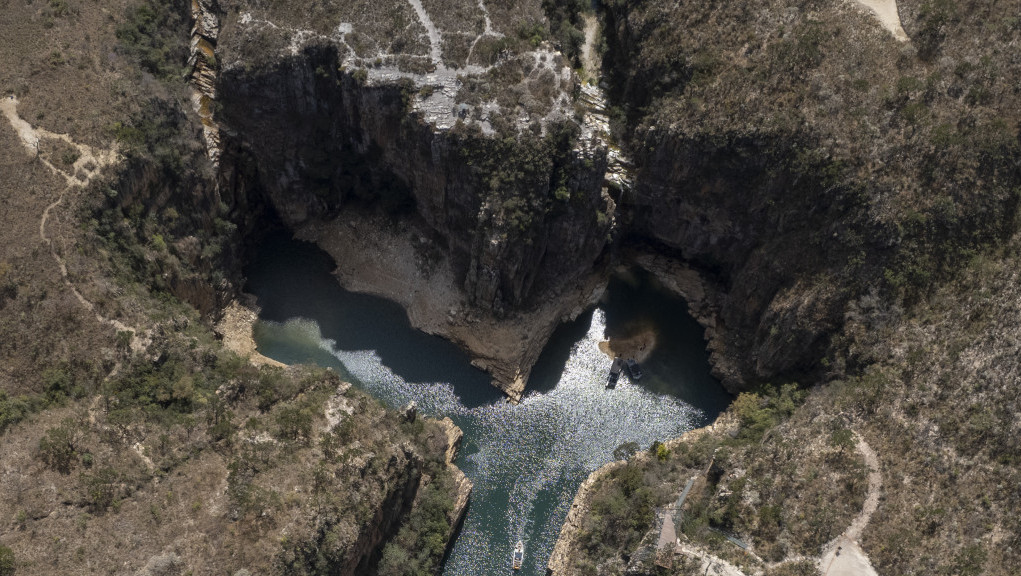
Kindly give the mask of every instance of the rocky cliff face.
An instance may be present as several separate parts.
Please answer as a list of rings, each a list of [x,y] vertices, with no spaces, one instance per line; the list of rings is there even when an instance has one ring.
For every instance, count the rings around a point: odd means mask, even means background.
[[[280,64],[271,75],[248,77],[229,71],[223,75],[224,120],[258,159],[261,187],[288,225],[296,227],[312,219],[329,218],[344,206],[378,202],[395,214],[414,211],[438,236],[454,262],[469,300],[483,309],[500,310],[525,303],[537,287],[549,288],[590,268],[605,242],[606,227],[593,226],[602,201],[600,159],[594,159],[592,168],[578,166],[568,183],[568,193],[580,196],[579,206],[570,206],[558,214],[528,214],[540,220],[527,223],[528,232],[537,231],[535,236],[508,227],[498,206],[483,194],[491,174],[472,167],[466,146],[489,146],[483,139],[436,133],[409,115],[404,99],[407,86],[393,85],[362,87],[349,75],[338,73],[335,51],[321,46]],[[531,182],[539,196],[551,196],[550,174],[535,173]],[[505,166],[501,169],[528,169],[521,166]],[[323,77],[315,71],[330,70]]]
[[[876,23],[870,13],[827,2],[730,2],[717,5],[649,1],[605,3],[607,66],[612,99],[625,119],[618,133],[636,163],[635,188],[624,208],[629,215],[631,237],[682,259],[719,287],[719,310],[713,347],[733,362],[718,373],[729,387],[781,377],[814,379],[818,368],[842,355],[829,341],[842,327],[849,303],[869,292],[909,302],[921,297],[933,282],[953,274],[959,260],[1011,235],[1020,177],[1011,161],[1017,133],[1008,119],[1015,97],[1007,87],[987,78],[982,99],[961,95],[974,63],[988,61],[973,44],[945,45],[957,56],[938,61],[901,43]],[[848,30],[862,54],[851,59],[844,50]]]
[[[359,242],[360,238],[326,239],[342,233],[352,214],[383,214],[393,234],[368,250],[376,256],[379,282],[348,280],[347,285],[401,300],[418,327],[461,343],[511,396],[517,398],[548,335],[562,319],[574,316],[593,298],[590,279],[611,237],[614,203],[605,190],[606,148],[597,144],[578,146],[579,124],[556,107],[518,127],[503,125],[495,110],[473,120],[474,108],[451,97],[438,105],[432,92],[452,92],[450,76],[441,69],[432,75],[354,67],[345,34],[304,35],[246,13],[247,6],[232,6],[220,17],[224,24],[218,38],[217,122],[221,130],[220,173],[226,187],[245,186],[247,196],[270,205],[287,226],[321,243],[342,266],[352,257],[341,246]],[[572,78],[570,68],[559,67],[554,52],[527,53],[509,65],[526,86],[534,75],[555,83]],[[450,303],[441,309],[427,302],[418,311],[410,294],[439,271],[444,287],[430,299]],[[384,247],[410,235],[419,258],[409,269],[397,266]],[[270,56],[265,47],[289,39],[295,41]],[[452,127],[440,118],[458,110]],[[493,331],[507,333],[487,340]],[[468,69],[478,76],[486,69]],[[455,88],[470,81],[455,80]]]
[[[224,186],[271,207],[287,225],[334,254],[344,284],[401,301],[417,327],[459,342],[510,396],[517,398],[551,329],[593,301],[607,260],[636,254],[665,256],[698,275],[705,298],[693,307],[706,328],[716,374],[731,391],[776,378],[812,377],[832,351],[830,337],[841,326],[848,304],[868,290],[916,291],[930,272],[946,266],[946,253],[967,251],[1009,229],[1012,197],[1004,186],[972,207],[956,196],[947,200],[960,210],[909,193],[896,195],[898,172],[883,161],[918,171],[927,169],[887,144],[870,159],[854,155],[872,136],[853,132],[861,127],[835,113],[835,91],[814,69],[841,66],[820,56],[820,24],[795,12],[761,15],[763,29],[781,28],[780,19],[797,28],[797,35],[747,59],[776,72],[776,84],[749,73],[748,66],[728,64],[731,36],[707,37],[708,30],[692,27],[706,51],[679,37],[680,51],[673,59],[662,36],[678,16],[654,2],[605,7],[610,92],[627,122],[620,135],[636,166],[623,185],[607,176],[606,121],[570,113],[571,105],[589,106],[591,87],[578,91],[571,73],[549,49],[509,49],[482,59],[472,52],[456,62],[447,59],[448,42],[458,24],[424,8],[392,7],[425,30],[384,47],[389,31],[370,25],[361,9],[337,9],[317,21],[306,14],[230,1],[219,7],[217,36],[216,122],[223,128],[217,157]],[[471,46],[506,34],[488,22]],[[716,109],[699,104],[699,95],[727,99]],[[614,237],[639,250],[615,253]],[[858,25],[857,15],[843,14],[833,20]],[[748,99],[761,92],[764,102],[749,109]],[[700,8],[687,7],[686,18],[697,20]],[[809,97],[796,87],[812,78]],[[786,102],[792,98],[806,101],[795,111]],[[877,95],[854,96],[870,106]],[[894,42],[880,33],[869,42]],[[937,183],[954,191],[952,178]]]
[[[470,304],[497,313],[528,305],[537,293],[544,293],[590,270],[606,243],[608,225],[597,218],[608,209],[601,191],[605,166],[605,150],[585,156],[572,150],[572,138],[553,131],[570,131],[574,124],[549,125],[547,135],[512,135],[514,145],[491,138],[463,123],[452,130],[442,130],[411,110],[423,87],[410,78],[374,80],[344,71],[344,47],[322,39],[303,44],[292,53],[256,67],[246,64],[251,52],[258,49],[250,28],[236,21],[220,35],[221,57],[225,62],[219,80],[222,124],[230,131],[233,144],[251,155],[258,170],[260,188],[288,226],[297,227],[313,219],[327,219],[352,206],[374,204],[395,217],[414,214],[425,222],[451,258]],[[514,203],[523,196],[529,201],[524,206]]]
[[[398,479],[386,485],[389,490],[384,499],[374,511],[374,515],[364,523],[358,539],[346,550],[336,558],[341,563],[331,566],[332,571],[347,576],[354,576],[367,573],[378,561],[384,543],[397,534],[401,522],[411,511],[422,480],[422,462],[420,457],[412,451],[406,449],[403,454],[398,453],[391,456],[384,469],[392,479]]]
[[[862,238],[869,226],[864,225],[857,191],[834,189],[822,206],[817,201],[827,187],[810,174],[792,174],[785,168],[788,158],[778,158],[770,151],[786,146],[771,139],[734,134],[724,137],[723,142],[666,136],[650,130],[636,159],[640,166],[629,210],[632,215],[631,235],[675,255],[715,285],[717,306],[711,349],[726,361],[715,363],[717,376],[733,391],[744,383],[767,380],[781,374],[796,375],[810,371],[827,350],[829,337],[839,325],[843,306],[849,296],[845,266],[851,250],[846,237]],[[882,234],[876,233],[865,244],[879,254],[885,247],[872,244]]]

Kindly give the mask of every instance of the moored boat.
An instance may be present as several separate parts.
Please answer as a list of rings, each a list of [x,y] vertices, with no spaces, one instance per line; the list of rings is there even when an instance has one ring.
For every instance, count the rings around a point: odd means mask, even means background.
[[[623,363],[619,357],[615,357],[611,366],[606,387],[611,389],[615,387],[623,368]]]
[[[629,358],[627,361],[627,365],[628,369],[631,379],[636,381],[642,378],[643,373],[639,365],[635,359]]]

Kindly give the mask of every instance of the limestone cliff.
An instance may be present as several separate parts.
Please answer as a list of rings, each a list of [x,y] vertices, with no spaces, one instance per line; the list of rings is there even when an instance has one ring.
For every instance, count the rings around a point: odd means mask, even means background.
[[[350,46],[351,34],[339,14],[337,28],[326,34],[301,28],[286,15],[263,14],[250,5],[226,4],[217,45],[217,122],[221,129],[221,177],[227,186],[244,185],[248,196],[273,207],[284,224],[326,247],[342,267],[354,257],[344,246],[361,243],[378,274],[374,283],[372,271],[339,276],[348,286],[394,298],[406,306],[416,327],[445,336],[463,345],[512,397],[517,398],[546,339],[559,322],[576,315],[597,295],[592,279],[611,237],[615,204],[605,189],[606,147],[579,144],[579,137],[588,138],[567,106],[573,101],[569,88],[574,76],[555,53],[540,49],[509,58],[499,66],[467,67],[464,72],[479,79],[507,67],[505,89],[551,81],[537,109],[519,125],[508,125],[497,109],[457,102],[472,81],[440,66],[433,74],[408,72],[398,64],[365,65]],[[358,226],[373,212],[390,220],[381,233],[349,235],[343,222]],[[417,306],[408,286],[426,286],[436,274],[442,286]],[[403,256],[389,253],[386,246],[409,241],[417,260],[410,266],[398,266]],[[364,246],[365,239],[381,237],[374,245]]]
[[[617,134],[635,162],[635,187],[622,209],[628,215],[630,239],[680,259],[718,287],[718,310],[713,347],[731,362],[716,369],[727,387],[782,377],[817,380],[821,368],[844,355],[830,340],[841,329],[850,303],[868,293],[911,302],[956,271],[960,260],[1004,239],[1015,230],[1016,191],[1021,179],[1017,166],[1016,92],[993,76],[978,74],[1016,35],[984,21],[969,21],[923,2],[917,18],[928,23],[906,26],[916,43],[906,45],[878,25],[872,14],[849,3],[805,1],[783,3],[766,0],[715,3],[646,1],[603,3],[610,93],[622,119]],[[987,29],[989,46],[974,45],[963,28]],[[962,28],[954,34],[933,29],[952,20]],[[937,58],[929,51],[935,36],[945,57]],[[971,81],[978,82],[983,95],[966,96]],[[914,1],[900,13],[915,13]]]

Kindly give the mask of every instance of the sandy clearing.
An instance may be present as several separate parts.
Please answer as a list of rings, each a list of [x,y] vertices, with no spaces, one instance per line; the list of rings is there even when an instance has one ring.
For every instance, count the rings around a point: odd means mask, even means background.
[[[244,358],[248,358],[252,365],[264,365],[284,367],[283,363],[267,357],[256,351],[256,344],[252,335],[252,328],[257,318],[258,314],[256,310],[235,300],[224,309],[222,319],[216,324],[214,331],[223,337],[223,346]]]
[[[39,137],[29,123],[21,118],[17,113],[17,100],[13,95],[0,100],[0,110],[8,120],[18,135],[28,152],[32,154],[37,154],[39,147]]]
[[[645,362],[655,349],[657,341],[657,333],[649,327],[629,336],[613,338],[598,343],[598,349],[612,359],[618,356],[625,359],[632,358],[639,362]]]
[[[691,558],[698,559],[701,563],[698,572],[705,575],[726,576],[747,576],[738,567],[705,551],[700,548],[685,544],[681,544],[678,548],[681,553]]]
[[[823,576],[878,576],[865,553],[855,541],[848,539],[845,535],[841,535],[832,543],[832,547],[821,560],[820,570]]]
[[[868,8],[876,15],[883,27],[889,31],[899,42],[908,42],[910,39],[902,28],[898,10],[896,0],[855,0],[860,4]]]
[[[53,173],[63,177],[70,186],[83,187],[87,185],[97,176],[103,168],[120,161],[115,146],[108,150],[96,150],[86,145],[74,142],[69,135],[56,133],[40,128],[36,128],[19,116],[17,112],[18,101],[16,97],[10,96],[0,99],[0,109],[18,135],[28,153],[40,159]],[[40,155],[40,143],[44,140],[60,140],[75,148],[78,152],[79,156],[68,171],[61,170]]]

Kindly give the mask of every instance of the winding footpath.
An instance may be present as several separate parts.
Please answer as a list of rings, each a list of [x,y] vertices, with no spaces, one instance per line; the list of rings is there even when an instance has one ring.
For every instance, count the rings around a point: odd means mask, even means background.
[[[408,0],[415,11],[420,22],[427,32],[430,46],[430,58],[433,64],[439,69],[445,69],[442,59],[442,39],[439,31],[431,20],[422,3],[421,0]]]
[[[753,553],[749,552],[754,558],[767,566],[771,571],[782,565],[806,561],[815,561],[821,576],[878,576],[867,555],[861,548],[857,541],[877,510],[882,486],[882,476],[877,455],[859,434],[855,432],[856,448],[862,456],[868,468],[868,489],[862,511],[852,521],[844,532],[823,546],[821,556],[817,558],[800,556],[789,557],[777,563],[767,563]],[[739,568],[699,547],[689,544],[679,544],[677,550],[686,556],[700,562],[699,573],[723,576],[748,576]]]
[[[471,44],[466,60],[466,64],[470,63],[475,48],[477,44],[483,37],[490,36],[498,38],[504,37],[504,34],[500,33],[494,31],[488,10],[483,0],[478,0],[478,6],[484,17],[484,27],[483,32],[478,35]]]
[[[115,146],[108,150],[98,150],[84,144],[76,143],[66,134],[57,134],[41,128],[35,128],[17,114],[18,101],[13,95],[0,99],[0,110],[18,135],[26,151],[49,169],[54,174],[63,178],[67,184],[60,192],[57,199],[46,207],[41,216],[39,227],[39,238],[48,248],[57,265],[63,281],[83,307],[94,314],[98,322],[108,325],[120,333],[127,333],[131,335],[130,344],[131,350],[137,352],[145,349],[146,342],[138,330],[115,319],[105,317],[98,312],[95,305],[82,294],[70,279],[66,265],[46,231],[47,224],[54,210],[63,203],[68,192],[82,189],[99,176],[102,169],[118,162],[120,158]],[[40,154],[40,145],[47,140],[60,140],[75,148],[79,156],[72,165],[69,171],[62,170]]]
[[[819,565],[822,576],[878,576],[867,556],[857,542],[878,507],[880,491],[882,486],[882,477],[877,455],[861,436],[855,433],[857,450],[861,453],[869,470],[867,495],[861,512],[843,533],[825,546]]]

